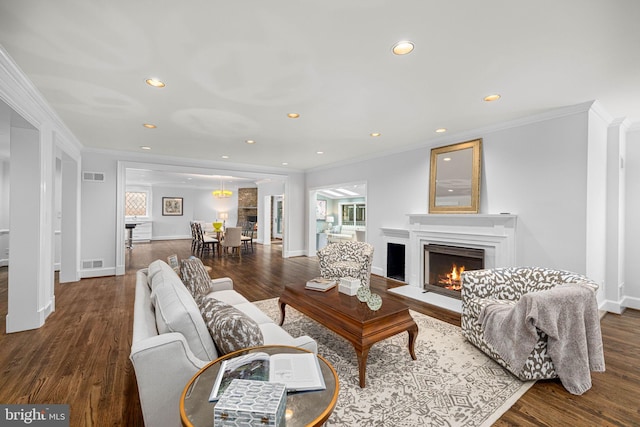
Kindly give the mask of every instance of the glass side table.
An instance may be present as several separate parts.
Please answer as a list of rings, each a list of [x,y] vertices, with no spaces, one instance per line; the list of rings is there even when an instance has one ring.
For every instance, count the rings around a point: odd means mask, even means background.
[[[209,402],[208,399],[223,360],[252,352],[265,352],[269,354],[284,353],[303,353],[307,350],[289,346],[260,346],[231,353],[212,361],[195,374],[185,387],[180,400],[180,415],[183,426],[188,427],[213,427],[213,417],[215,402]],[[320,426],[326,422],[336,405],[339,389],[339,383],[336,371],[322,356],[318,355],[319,362],[326,386],[325,390],[288,393],[286,405],[286,427],[307,426]]]

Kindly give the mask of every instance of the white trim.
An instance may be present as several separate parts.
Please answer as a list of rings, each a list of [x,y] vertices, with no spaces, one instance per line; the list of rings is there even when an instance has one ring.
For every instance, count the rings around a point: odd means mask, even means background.
[[[81,270],[80,273],[81,278],[88,278],[108,276],[112,276],[116,275],[116,268],[111,267],[107,268],[86,270]]]
[[[151,241],[170,240],[190,240],[192,236],[188,235],[173,235],[169,236],[155,236],[151,238]],[[136,242],[135,239],[134,242]]]
[[[83,146],[51,107],[32,82],[13,60],[1,44],[0,46],[0,80],[7,84],[0,84],[0,98],[23,118],[42,131],[42,125],[45,121],[49,121],[59,137],[59,141],[68,153],[73,154],[78,158]]]
[[[640,310],[640,298],[625,296],[622,301],[622,307],[626,308],[637,309],[635,310]]]

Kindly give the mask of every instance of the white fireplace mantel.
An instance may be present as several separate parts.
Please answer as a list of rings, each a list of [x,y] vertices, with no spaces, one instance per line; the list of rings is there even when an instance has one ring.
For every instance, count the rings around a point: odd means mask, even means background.
[[[516,266],[516,234],[517,216],[509,214],[408,214],[409,225],[407,230],[395,228],[382,228],[382,233],[388,243],[402,243],[406,245],[405,274],[409,284],[422,289],[424,281],[424,246],[430,244],[437,244],[477,248],[485,250],[485,268]]]

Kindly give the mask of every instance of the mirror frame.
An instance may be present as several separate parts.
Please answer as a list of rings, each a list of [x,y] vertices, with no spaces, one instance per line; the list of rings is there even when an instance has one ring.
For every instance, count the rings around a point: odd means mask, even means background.
[[[431,149],[430,174],[429,213],[479,213],[479,208],[481,171],[481,156],[482,138],[478,138],[473,140]],[[472,148],[471,195],[471,201],[470,205],[459,206],[436,206],[436,182],[438,178],[437,167],[437,161],[438,155],[463,150]]]

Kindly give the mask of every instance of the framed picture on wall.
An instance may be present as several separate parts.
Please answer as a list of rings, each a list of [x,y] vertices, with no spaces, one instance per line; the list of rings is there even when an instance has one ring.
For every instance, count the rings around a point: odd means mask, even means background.
[[[162,197],[162,216],[183,216],[183,198],[179,197]]]
[[[327,210],[327,201],[325,200],[317,200],[316,203],[316,218],[317,220],[321,220],[325,219]]]

